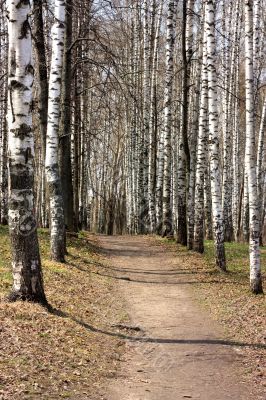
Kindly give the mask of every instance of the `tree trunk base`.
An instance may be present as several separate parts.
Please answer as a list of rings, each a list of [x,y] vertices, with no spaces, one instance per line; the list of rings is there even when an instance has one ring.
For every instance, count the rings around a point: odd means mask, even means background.
[[[194,243],[193,247],[194,248],[190,249],[198,253],[203,254],[204,252],[204,245],[199,243]]]
[[[37,303],[47,308],[48,306],[49,308],[49,304],[45,296],[43,295],[34,294],[28,295],[30,294],[25,294],[18,292],[14,291],[10,291],[12,292],[6,297],[6,301],[12,303],[18,301],[24,301],[28,302]]]
[[[250,282],[250,284],[251,292],[255,294],[263,294],[262,280],[261,276],[256,279],[252,279]]]
[[[189,240],[187,244],[187,248],[189,251],[193,250],[193,241]]]
[[[219,270],[223,272],[225,272],[227,271],[226,266],[225,247],[223,242],[217,242],[219,243],[215,243],[216,261],[216,265]]]
[[[219,270],[223,272],[227,272],[226,265],[225,257],[224,259],[216,258],[216,265]]]
[[[169,240],[173,240],[174,239],[174,235],[173,232],[168,232],[165,230],[161,235],[162,238],[165,238]]]
[[[186,211],[186,205],[183,204],[178,207],[178,211],[177,236],[177,243],[178,243],[184,246],[187,246],[187,230]]]
[[[186,247],[187,246],[187,242],[186,238],[182,237],[178,235],[177,239],[177,243],[181,245]]]
[[[158,224],[157,223],[156,230],[156,234],[160,236],[162,236],[163,232],[162,231],[162,223]]]
[[[67,253],[67,251],[64,251],[64,254],[59,256],[57,255],[51,254],[51,261],[54,261],[60,263],[64,263],[66,262],[65,257],[65,256]]]

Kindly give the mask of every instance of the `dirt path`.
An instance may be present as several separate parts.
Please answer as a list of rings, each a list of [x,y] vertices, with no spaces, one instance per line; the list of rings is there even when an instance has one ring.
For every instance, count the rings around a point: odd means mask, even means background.
[[[125,358],[121,363],[119,375],[111,381],[106,400],[176,400],[188,398],[206,400],[249,400],[253,398],[241,372],[242,364],[241,348],[245,343],[236,343],[225,339],[223,331],[197,304],[189,287],[194,283],[193,275],[182,269],[182,265],[178,265],[178,259],[170,252],[166,252],[159,246],[151,245],[150,238],[140,237],[108,237],[102,236],[99,241],[111,263],[111,268],[118,281],[118,288],[125,299],[130,320],[129,327],[120,327],[128,338]]]

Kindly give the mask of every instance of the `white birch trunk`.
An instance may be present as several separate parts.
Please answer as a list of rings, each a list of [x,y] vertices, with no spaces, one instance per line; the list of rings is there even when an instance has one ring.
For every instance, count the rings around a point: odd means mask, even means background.
[[[143,78],[143,123],[139,145],[139,156],[140,154],[139,162],[138,197],[139,208],[138,219],[138,233],[147,233],[148,227],[147,221],[149,212],[148,209],[148,153],[149,131],[149,111],[150,107],[149,103],[150,97],[150,80],[149,57],[149,46],[148,1],[144,0],[143,5],[144,15],[143,32],[144,30],[143,47],[143,71],[144,69]]]
[[[241,27],[240,23],[241,17],[240,1],[237,0],[236,4],[235,19],[234,18],[235,24],[233,46],[231,58],[231,78],[230,91],[231,105],[230,109],[231,115],[231,121],[233,121],[232,132],[232,177],[231,181],[232,187],[232,221],[234,237],[235,241],[239,239],[239,215],[241,215],[241,198],[243,191],[241,193],[241,166],[239,161],[240,153],[240,126],[239,81],[239,47],[241,31]]]
[[[150,229],[153,234],[156,230],[156,203],[155,199],[156,191],[156,162],[157,144],[158,126],[157,93],[157,82],[158,66],[157,68],[158,60],[158,48],[160,36],[160,30],[161,26],[163,5],[163,1],[162,0],[159,7],[157,24],[155,34],[154,46],[152,64],[151,91],[150,117],[149,128],[149,193],[149,207]]]
[[[58,156],[59,134],[60,102],[63,60],[64,44],[65,22],[65,1],[61,0],[55,0],[54,18],[55,18],[52,30],[52,52],[49,85],[48,112],[47,136],[46,149],[46,158],[45,163],[47,183],[49,191],[50,207],[51,255],[52,259],[59,262],[64,262],[65,248],[65,233],[64,216],[63,201],[59,173]]]
[[[10,0],[7,2],[8,16],[9,48],[8,89],[9,94],[8,119],[9,132],[8,137],[9,171],[9,223],[12,251],[13,290],[9,297],[10,301],[21,300],[28,300],[47,304],[44,292],[36,224],[34,213],[33,183],[34,175],[33,165],[34,161],[34,147],[32,129],[32,90],[34,69],[32,63],[32,48],[31,31],[29,23],[30,1]]]
[[[220,160],[220,151],[218,129],[217,95],[217,78],[215,52],[216,48],[215,31],[215,16],[214,9],[215,1],[208,0],[206,4],[206,20],[205,25],[207,32],[207,49],[208,71],[208,83],[209,131],[209,141],[210,163],[210,174],[211,184],[212,206],[213,230],[215,243],[216,257],[216,266],[222,270],[226,270],[226,266],[224,244],[223,207],[222,209],[222,186]]]
[[[266,120],[266,97],[264,100],[261,119],[260,125],[258,142],[257,161],[257,180],[258,192],[259,212],[260,218],[259,216],[260,226],[260,242],[262,242],[263,227],[264,217],[264,211],[263,207],[265,191],[266,188],[265,185],[266,170],[265,161],[266,146],[265,142]]]
[[[233,6],[232,3],[224,0],[223,3],[223,32],[224,38],[223,61],[223,129],[223,178],[222,180],[223,184],[222,188],[224,228],[225,241],[231,241],[233,233],[232,226],[232,187],[231,174],[232,142],[231,127],[232,115],[231,104],[232,98],[230,88],[230,73],[232,62],[230,55],[230,51],[232,46],[229,36],[232,28],[232,10]],[[232,37],[235,38],[235,33],[237,30],[237,19],[236,19],[234,25],[234,31]],[[239,18],[236,12],[234,17]]]
[[[1,29],[0,42],[0,89],[1,93],[0,100],[1,101],[0,108],[0,224],[7,225],[8,221],[8,187],[7,164],[7,143],[8,139],[7,128],[7,118],[6,120],[8,97],[8,79],[7,75],[8,65],[7,42],[8,44],[7,31],[7,26],[5,18],[5,6],[3,3],[0,9],[0,25]]]
[[[166,49],[166,76],[164,100],[164,164],[163,187],[163,219],[162,236],[168,236],[173,234],[173,229],[171,207],[171,141],[172,119],[172,103],[173,81],[174,77],[173,73],[174,69],[173,62],[175,35],[176,11],[178,0],[170,0],[168,5]]]
[[[253,64],[254,86],[254,96],[256,100],[259,81],[259,70],[260,64],[259,66],[260,56],[260,38],[262,33],[260,27],[260,23],[262,18],[261,7],[262,7],[261,0],[254,0],[253,5],[254,9],[253,16],[254,14],[253,21]]]
[[[213,240],[213,229],[212,208],[212,199],[211,192],[210,173],[210,169],[208,164],[207,162],[207,167],[205,168],[204,179],[204,212],[205,234],[206,240]],[[208,149],[207,151],[207,161],[209,156],[208,153]]]
[[[207,41],[206,29],[204,29],[203,40],[203,55],[201,77],[200,107],[199,116],[198,144],[197,149],[196,177],[195,192],[195,213],[194,238],[193,249],[198,252],[203,253],[204,251],[204,178],[207,161],[207,156],[206,152],[207,148],[207,130],[208,120],[207,116],[208,106],[208,82],[207,59],[207,46],[206,39]]]
[[[255,151],[255,134],[254,111],[254,85],[253,62],[253,2],[249,0],[245,0],[245,80],[246,102],[246,141],[245,162],[245,166],[248,182],[249,204],[249,220],[250,236],[249,240],[250,252],[250,281],[251,291],[255,293],[262,293],[262,281],[260,263],[259,236],[260,236],[259,209],[257,190],[256,152]]]
[[[191,116],[191,125],[188,131],[188,135],[190,159],[188,182],[187,201],[187,246],[188,250],[193,250],[194,234],[195,189],[196,173],[196,156],[197,140],[199,116],[200,83],[201,79],[202,48],[202,35],[200,30],[197,39],[200,38],[197,51],[198,61],[196,65],[194,73],[195,75],[193,83],[191,76],[193,51],[194,47],[193,38],[194,14],[195,1],[193,0],[188,1],[187,13],[186,36],[186,56],[188,64],[188,79],[187,86],[190,87],[192,81],[195,88],[191,94],[191,89],[188,89],[190,97]],[[191,96],[193,92],[194,96]]]

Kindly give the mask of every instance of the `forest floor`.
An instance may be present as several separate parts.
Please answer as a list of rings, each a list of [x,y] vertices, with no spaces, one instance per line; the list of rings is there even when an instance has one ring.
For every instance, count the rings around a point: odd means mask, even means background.
[[[227,244],[229,274],[218,273],[212,264],[212,242],[206,242],[206,256],[200,256],[171,242],[153,237],[117,237],[97,236],[81,233],[78,238],[69,237],[67,264],[59,264],[49,261],[49,236],[46,230],[39,231],[47,297],[53,308],[52,313],[37,305],[22,303],[9,304],[3,301],[11,286],[9,241],[6,228],[0,227],[0,314],[0,400],[32,399],[129,400],[175,400],[187,398],[207,400],[241,399],[264,399],[265,383],[265,297],[251,295],[248,290],[248,274],[247,245]],[[264,266],[266,256],[263,249]]]
[[[114,375],[117,368],[117,360],[123,351],[123,342],[115,336],[106,335],[105,331],[109,325],[119,323],[125,319],[123,308],[118,296],[114,296],[114,283],[112,279],[98,274],[100,260],[97,246],[92,235],[89,242],[86,234],[81,233],[78,238],[71,237],[68,241],[68,256],[65,265],[49,261],[49,237],[47,229],[39,231],[46,294],[48,301],[54,310],[50,312],[38,305],[20,302],[14,303],[5,303],[5,297],[11,289],[12,282],[10,270],[10,248],[7,228],[0,226],[0,400],[21,400],[32,399],[36,400],[71,399],[81,400],[86,399],[99,400],[101,387],[105,381]]]

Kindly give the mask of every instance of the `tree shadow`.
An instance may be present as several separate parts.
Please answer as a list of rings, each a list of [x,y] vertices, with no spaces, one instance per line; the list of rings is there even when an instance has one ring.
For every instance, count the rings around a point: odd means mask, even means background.
[[[218,280],[200,281],[196,280],[190,281],[184,281],[182,280],[173,282],[169,281],[161,281],[137,279],[132,278],[129,276],[120,276],[113,274],[113,275],[97,271],[97,272],[83,268],[80,266],[73,263],[68,262],[67,265],[71,267],[75,268],[82,272],[84,272],[90,274],[98,275],[107,278],[135,283],[145,284],[166,285],[187,285],[194,284],[215,283],[217,284],[222,283]],[[122,274],[123,272],[127,273],[127,271],[121,270]],[[128,273],[132,273],[129,270]]]
[[[251,348],[262,349],[266,349],[266,344],[260,343],[249,343],[223,339],[178,339],[156,338],[144,336],[135,336],[119,332],[115,332],[95,327],[94,326],[76,318],[65,312],[59,309],[57,309],[49,305],[48,309],[49,313],[50,313],[61,318],[67,318],[71,320],[88,331],[96,334],[100,334],[109,336],[117,338],[122,340],[140,343],[168,344],[199,344],[225,346],[232,347]]]
[[[207,271],[204,267],[199,267],[195,270],[189,270],[184,268],[170,269],[146,269],[146,270],[135,268],[118,268],[113,266],[107,265],[97,261],[90,261],[80,256],[75,255],[68,253],[68,257],[79,260],[84,264],[89,265],[93,265],[101,268],[106,269],[117,272],[134,274],[149,275],[163,275],[167,276],[184,275],[188,274],[191,275],[199,273],[208,275],[212,275],[218,273],[218,270],[211,270]],[[72,264],[68,262],[68,264]]]

